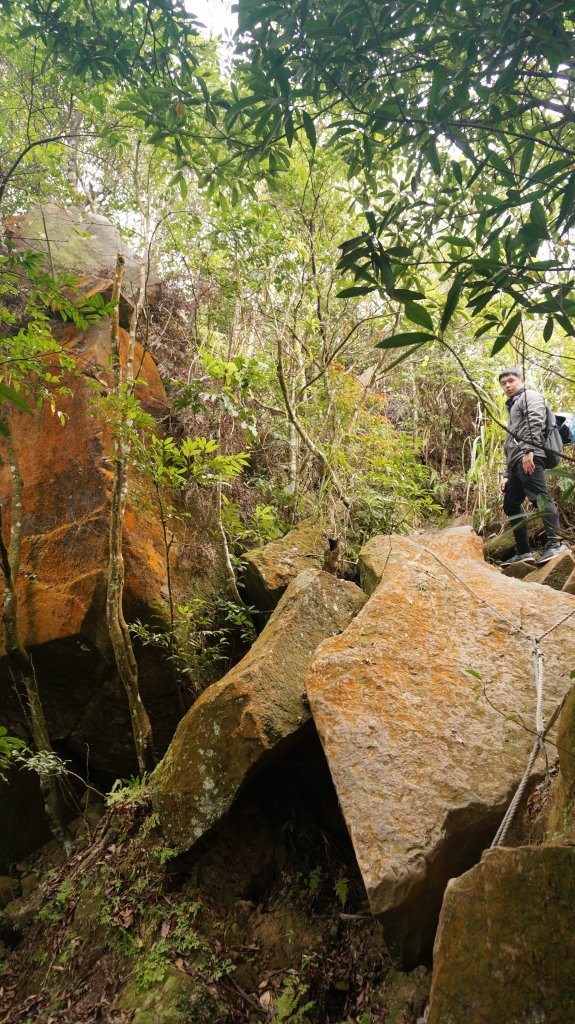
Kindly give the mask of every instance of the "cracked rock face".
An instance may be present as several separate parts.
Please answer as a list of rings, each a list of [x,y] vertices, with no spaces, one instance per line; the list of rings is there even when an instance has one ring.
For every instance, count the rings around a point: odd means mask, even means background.
[[[309,721],[309,713],[302,702],[303,682],[311,656],[322,640],[343,630],[365,602],[365,594],[352,583],[345,582],[317,569],[307,569],[292,581],[264,630],[244,658],[224,678],[207,689],[181,721],[167,753],[153,776],[153,800],[166,837],[182,849],[188,849],[226,813],[243,784],[257,766],[280,754]]]
[[[507,578],[483,561],[480,540],[465,526],[433,535],[373,538],[364,551],[362,577],[370,577],[374,591],[365,607],[341,635],[324,642],[314,656],[305,682],[309,700],[374,913],[383,915],[386,941],[407,966],[429,958],[443,893],[448,879],[470,869],[490,842],[527,764],[535,725],[535,681],[530,641],[514,626],[521,626],[527,635],[540,635],[575,610],[575,598],[541,586]],[[545,658],[544,712],[546,719],[570,685],[569,674],[575,662],[575,616],[542,641]]]
[[[575,852],[572,847],[521,847],[516,849],[500,848],[487,854],[480,864],[449,884],[442,909],[434,952],[434,967],[428,1024],[514,1024],[519,1021],[546,1024],[564,1024],[575,1019],[573,908],[575,897]]]

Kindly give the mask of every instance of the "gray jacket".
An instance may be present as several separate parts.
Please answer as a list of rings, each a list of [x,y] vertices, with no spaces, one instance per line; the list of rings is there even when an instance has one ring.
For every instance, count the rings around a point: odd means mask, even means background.
[[[530,452],[536,457],[545,458],[544,441],[544,434],[546,423],[546,401],[536,390],[524,389],[506,402],[509,417],[507,427],[507,432],[504,447],[507,466],[508,470],[518,462],[522,457]]]

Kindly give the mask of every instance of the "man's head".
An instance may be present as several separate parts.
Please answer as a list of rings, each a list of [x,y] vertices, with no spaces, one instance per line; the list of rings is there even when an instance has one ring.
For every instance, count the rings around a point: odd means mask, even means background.
[[[504,392],[507,397],[512,397],[518,393],[525,385],[525,379],[521,369],[517,367],[512,367],[502,370],[499,374],[499,382]]]

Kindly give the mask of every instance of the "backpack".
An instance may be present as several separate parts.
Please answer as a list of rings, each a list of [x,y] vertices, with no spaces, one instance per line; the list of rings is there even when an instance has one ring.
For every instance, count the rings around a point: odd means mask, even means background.
[[[564,446],[575,443],[575,414],[571,413],[563,413],[559,412],[555,414],[556,421]]]
[[[562,436],[554,414],[550,408],[546,405],[546,420],[543,438],[543,445],[546,455],[545,468],[550,469],[557,467],[559,464],[563,450],[564,444]]]

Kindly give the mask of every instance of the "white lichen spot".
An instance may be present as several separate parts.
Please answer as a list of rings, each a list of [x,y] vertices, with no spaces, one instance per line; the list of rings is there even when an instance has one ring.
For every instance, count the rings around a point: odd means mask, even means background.
[[[210,791],[214,790],[215,786],[214,780],[210,778],[206,778],[203,782],[203,788],[206,790]]]

